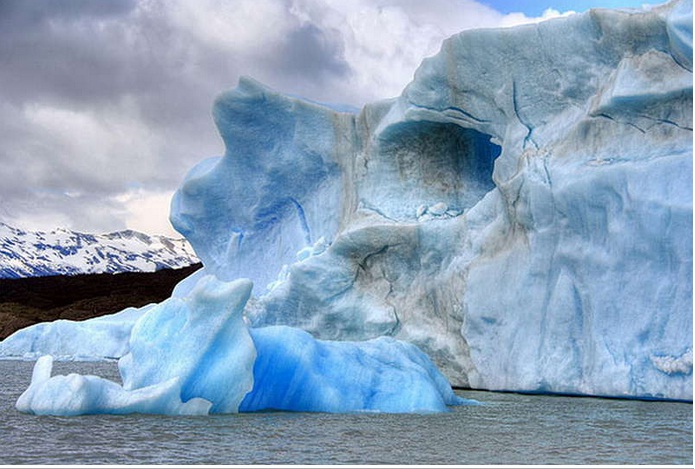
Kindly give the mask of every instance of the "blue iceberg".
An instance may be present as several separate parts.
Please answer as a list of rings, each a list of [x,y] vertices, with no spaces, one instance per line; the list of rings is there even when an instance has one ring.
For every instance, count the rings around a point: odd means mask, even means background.
[[[358,113],[345,113],[277,93],[248,78],[215,102],[214,115],[227,150],[220,159],[205,161],[191,171],[172,202],[171,221],[190,241],[211,273],[252,278],[262,294],[248,315],[253,326],[285,325],[303,329],[320,339],[363,340],[387,335],[418,345],[454,385],[478,389],[692,400],[692,226],[693,148],[692,1],[684,0],[640,10],[596,10],[515,28],[467,30],[445,40],[439,53],[424,60],[400,97],[368,104]],[[316,256],[308,252],[322,237],[329,246]]]
[[[147,311],[133,326],[128,351],[118,362],[123,385],[100,377],[75,374],[51,376],[53,358],[47,355],[37,360],[30,385],[17,401],[16,409],[31,414],[68,416],[99,413],[117,414],[146,413],[192,415],[270,410],[328,412],[443,412],[450,405],[473,403],[455,395],[448,382],[427,357],[415,346],[390,338],[382,338],[361,342],[333,342],[316,340],[310,334],[295,328],[278,326],[249,330],[244,321],[243,310],[252,290],[252,282],[246,279],[224,282],[209,275],[200,277],[187,296],[171,298]]]

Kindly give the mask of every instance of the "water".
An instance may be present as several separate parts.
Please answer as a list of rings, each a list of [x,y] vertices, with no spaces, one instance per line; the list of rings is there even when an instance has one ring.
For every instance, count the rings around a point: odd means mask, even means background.
[[[120,416],[48,417],[19,414],[13,405],[30,380],[33,362],[0,361],[0,374],[5,381],[0,392],[0,464],[331,464],[500,464],[693,464],[693,416],[691,403],[653,402],[478,392],[466,392],[461,395],[485,402],[483,406],[455,407],[450,413],[425,415],[282,413],[266,413],[197,417],[176,417],[140,415]],[[54,374],[65,374],[73,371],[101,376],[118,381],[118,374],[114,363],[55,363]]]

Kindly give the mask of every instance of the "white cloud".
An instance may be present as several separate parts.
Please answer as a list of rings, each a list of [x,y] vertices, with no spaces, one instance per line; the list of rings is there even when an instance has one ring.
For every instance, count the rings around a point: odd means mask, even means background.
[[[358,105],[400,94],[424,57],[436,54],[445,38],[465,29],[516,25],[561,16],[556,10],[547,10],[541,19],[517,14],[503,15],[473,0],[210,0],[145,0],[126,5],[115,1],[93,18],[76,4],[70,10],[50,4],[17,3],[31,14],[0,20],[0,90],[0,159],[0,217],[30,228],[50,229],[60,226],[87,231],[110,231],[127,227],[148,232],[168,231],[168,200],[189,168],[200,160],[224,151],[209,114],[215,95],[235,86],[240,75],[249,75],[280,91],[304,96],[310,99]]]
[[[522,13],[511,13],[503,17],[500,23],[500,27],[511,27],[523,24],[527,24],[536,23],[547,20],[571,15],[577,13],[571,10],[562,13],[554,9],[550,8],[545,10],[541,17],[528,17]]]
[[[172,193],[168,192],[157,192],[139,188],[118,195],[115,199],[125,207],[126,213],[126,223],[128,227],[150,234],[160,234],[173,237],[181,237],[181,235],[174,230],[168,219],[169,208],[171,203]]]
[[[472,0],[432,0],[425,2],[417,0],[292,0],[287,11],[281,9],[267,10],[264,18],[272,27],[258,27],[258,16],[251,16],[249,31],[258,31],[259,35],[250,41],[244,36],[244,44],[254,43],[258,52],[273,42],[266,35],[274,38],[304,24],[312,24],[341,43],[343,58],[352,72],[346,76],[336,76],[330,81],[320,83],[320,87],[313,87],[302,81],[286,82],[273,75],[278,70],[270,70],[270,76],[255,76],[260,80],[285,91],[322,101],[336,101],[356,105],[398,95],[411,79],[423,58],[436,54],[444,39],[463,30],[477,28],[504,27],[537,22],[568,14],[549,9],[539,19],[516,13],[505,15]],[[205,3],[199,8],[209,8],[213,4]],[[204,22],[199,27],[205,29]]]
[[[254,56],[263,50],[271,47],[290,31],[292,24],[292,17],[288,15],[285,3],[281,1],[265,0],[237,0],[233,2],[226,0],[195,0],[197,1],[162,2],[158,4],[156,15],[162,10],[178,31],[187,33],[198,40],[205,46],[223,50],[228,53]]]
[[[102,188],[106,191],[112,190],[129,179],[137,180],[149,177],[158,171],[157,164],[162,142],[160,136],[148,131],[148,126],[139,118],[136,104],[126,101],[110,108],[83,109],[77,110],[33,103],[25,107],[23,117],[26,123],[34,132],[35,138],[40,138],[41,145],[26,156],[37,163],[43,163],[43,171],[34,172],[34,184],[38,186],[49,183],[67,192],[79,192],[90,189]]]
[[[379,1],[355,0],[348,2],[340,0],[294,0],[289,11],[306,23],[310,23],[338,38],[343,45],[344,57],[352,72],[348,77],[337,77],[324,89],[317,91],[321,95],[311,97],[320,100],[335,100],[360,105],[373,100],[396,96],[410,80],[422,59],[437,52],[443,39],[466,28],[497,25],[502,16],[487,7],[471,1],[437,0],[428,2],[383,0]]]

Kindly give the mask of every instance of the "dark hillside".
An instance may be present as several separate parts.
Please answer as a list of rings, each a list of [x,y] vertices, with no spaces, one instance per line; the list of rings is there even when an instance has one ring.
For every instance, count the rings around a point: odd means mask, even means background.
[[[169,297],[173,289],[178,282],[200,268],[202,264],[196,264],[188,267],[177,269],[164,269],[153,272],[127,272],[115,274],[86,274],[70,276],[56,276],[13,279],[0,279],[0,341],[19,329],[40,322],[62,319],[81,320],[117,312],[131,306],[137,307],[156,302],[160,302]]]

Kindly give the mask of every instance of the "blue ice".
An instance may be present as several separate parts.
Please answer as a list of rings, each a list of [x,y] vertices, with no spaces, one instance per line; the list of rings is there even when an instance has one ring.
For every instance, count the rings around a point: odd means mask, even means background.
[[[310,334],[295,328],[278,326],[248,330],[244,322],[243,311],[252,289],[252,283],[245,279],[225,283],[209,275],[200,277],[186,297],[173,297],[147,311],[133,326],[128,353],[118,361],[123,386],[101,377],[75,374],[51,376],[52,358],[46,355],[37,361],[29,388],[18,399],[16,406],[22,412],[45,415],[118,414],[130,413],[187,414],[230,413],[269,410],[328,412],[444,412],[449,405],[472,403],[455,395],[449,384],[426,355],[413,345],[390,338],[382,338],[361,342],[333,342],[316,340]]]

